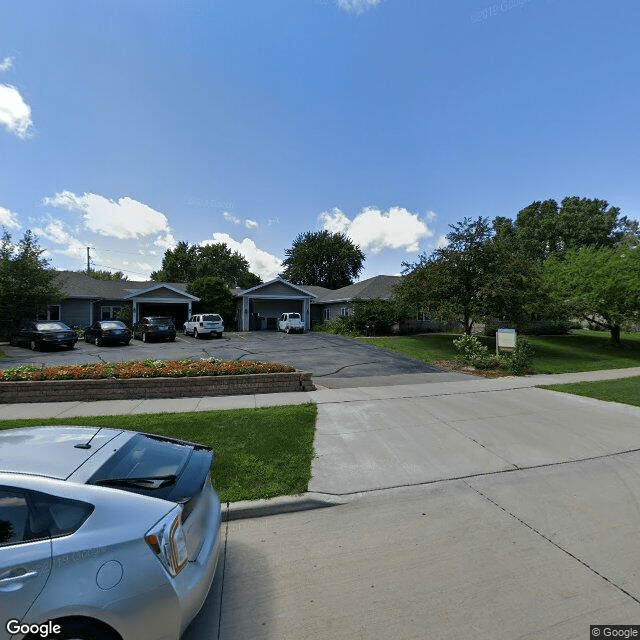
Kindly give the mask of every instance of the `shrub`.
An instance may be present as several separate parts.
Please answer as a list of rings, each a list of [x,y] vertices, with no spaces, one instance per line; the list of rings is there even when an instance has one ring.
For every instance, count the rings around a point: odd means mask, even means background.
[[[526,339],[518,339],[515,349],[511,353],[506,359],[507,369],[510,374],[519,376],[525,374],[529,369],[533,360],[535,353],[533,346]]]

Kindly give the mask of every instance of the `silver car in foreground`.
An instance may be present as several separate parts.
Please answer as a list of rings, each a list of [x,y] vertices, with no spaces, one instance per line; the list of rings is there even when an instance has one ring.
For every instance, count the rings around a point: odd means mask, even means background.
[[[177,640],[200,609],[212,584],[220,547],[220,501],[208,478],[214,454],[205,446],[163,437],[111,428],[62,426],[22,428],[0,431],[0,640],[53,638],[83,640]]]

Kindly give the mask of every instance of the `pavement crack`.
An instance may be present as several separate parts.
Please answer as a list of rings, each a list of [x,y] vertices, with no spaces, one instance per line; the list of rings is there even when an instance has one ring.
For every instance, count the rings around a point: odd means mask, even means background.
[[[582,559],[563,547],[530,524],[498,503],[480,490],[474,487],[464,480],[466,486],[490,503],[499,509],[535,534],[583,566],[588,570],[640,605],[640,599],[598,571]]]
[[[323,374],[313,374],[314,377],[317,378],[325,377],[333,375],[348,368],[371,364],[376,364],[380,361],[375,360],[375,361],[364,362],[360,362],[347,365],[341,367],[331,372]]]

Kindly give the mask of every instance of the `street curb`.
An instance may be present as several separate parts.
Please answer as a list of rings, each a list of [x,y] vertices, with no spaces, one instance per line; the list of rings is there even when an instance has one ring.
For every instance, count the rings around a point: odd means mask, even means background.
[[[329,507],[343,504],[343,500],[311,492],[295,496],[282,496],[270,499],[251,501],[242,501],[222,504],[222,521],[226,522],[235,520],[261,517]]]

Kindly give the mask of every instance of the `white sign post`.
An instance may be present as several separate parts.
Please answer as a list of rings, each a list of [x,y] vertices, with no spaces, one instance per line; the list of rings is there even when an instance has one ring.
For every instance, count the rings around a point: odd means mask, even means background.
[[[514,329],[500,328],[496,333],[496,355],[499,355],[499,349],[511,350],[515,349],[516,345],[516,330]]]

